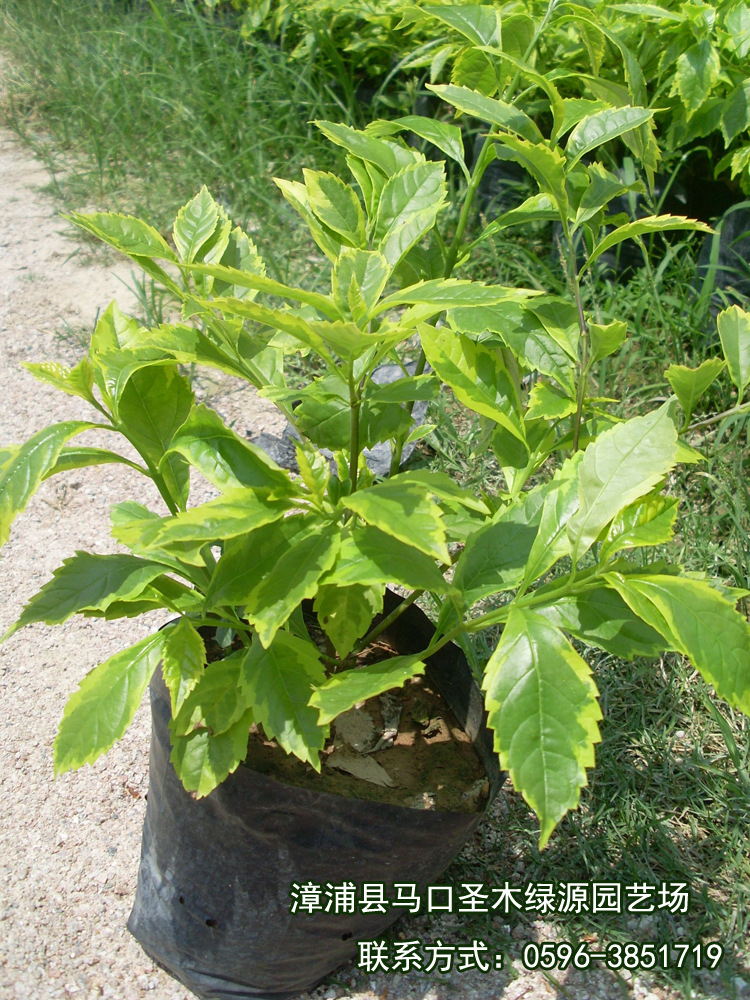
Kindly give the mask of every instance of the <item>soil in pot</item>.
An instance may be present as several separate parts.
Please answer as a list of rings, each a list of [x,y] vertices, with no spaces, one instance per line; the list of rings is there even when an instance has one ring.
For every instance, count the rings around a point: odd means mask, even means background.
[[[424,809],[472,813],[484,808],[489,792],[489,780],[469,737],[459,724],[444,698],[423,677],[416,677],[401,690],[372,698],[341,716],[332,725],[332,733],[323,751],[322,769],[319,774],[308,764],[286,753],[257,730],[251,733],[245,766],[290,785],[356,798]]]
[[[402,688],[366,700],[333,721],[330,736],[321,754],[322,771],[286,752],[275,741],[267,739],[261,727],[252,726],[244,766],[286,784],[348,797],[420,809],[472,813],[485,809],[490,787],[485,769],[470,738],[435,685],[420,675],[409,680]],[[399,655],[397,649],[384,637],[362,651],[352,669]],[[306,616],[311,636],[323,647],[325,638],[312,616]],[[220,658],[227,652],[211,639],[206,642],[209,661]]]

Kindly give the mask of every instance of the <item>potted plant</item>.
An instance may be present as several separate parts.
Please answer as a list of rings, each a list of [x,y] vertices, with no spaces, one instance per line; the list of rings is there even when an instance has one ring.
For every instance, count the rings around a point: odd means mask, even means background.
[[[145,330],[111,304],[97,324],[87,356],[72,370],[48,362],[28,366],[32,374],[90,402],[98,419],[58,423],[3,453],[0,493],[1,539],[43,479],[72,468],[120,460],[154,481],[167,509],[162,513],[125,500],[112,510],[113,534],[130,552],[116,555],[76,554],[26,606],[13,630],[32,622],[60,623],[76,613],[114,618],[162,608],[173,619],[162,629],[93,669],[70,699],[54,746],[57,772],[91,762],[122,736],[150,682],[154,707],[151,787],[135,926],[148,951],[202,996],[294,995],[352,952],[358,935],[389,923],[390,914],[353,929],[339,914],[322,913],[313,933],[290,918],[281,859],[299,848],[306,863],[331,844],[330,879],[352,879],[373,824],[347,799],[342,822],[333,821],[329,799],[300,794],[322,825],[317,834],[270,780],[242,768],[251,727],[316,770],[333,721],[354,707],[420,676],[431,662],[447,677],[461,669],[452,646],[489,627],[496,631],[494,652],[480,668],[488,728],[501,765],[539,818],[542,847],[564,814],[577,805],[599,738],[597,688],[580,643],[624,658],[677,650],[734,706],[750,712],[750,625],[734,606],[743,592],[639,553],[672,538],[678,502],[665,491],[673,467],[700,458],[684,439],[696,401],[726,365],[738,392],[736,412],[747,412],[749,315],[734,306],[718,318],[725,358],[666,371],[676,397],[625,421],[596,392],[593,367],[625,342],[626,323],[593,321],[584,306],[580,279],[605,250],[631,237],[670,228],[707,229],[692,220],[656,215],[633,223],[607,213],[611,200],[631,188],[592,157],[606,142],[649,125],[650,109],[563,104],[548,79],[542,81],[555,123],[549,139],[520,107],[463,86],[434,87],[446,103],[491,124],[481,154],[470,170],[458,125],[414,116],[357,130],[330,122],[317,124],[344,151],[356,188],[337,175],[308,169],[303,182],[277,182],[332,265],[329,294],[288,286],[268,277],[256,247],[204,188],[176,216],[172,245],[142,220],[113,214],[71,215],[73,222],[123,252],[175,296],[182,320]],[[468,492],[442,473],[403,466],[404,447],[431,431],[412,422],[414,403],[434,399],[442,383],[483,422],[482,447],[494,451],[507,488],[498,495]],[[560,223],[570,299],[451,276],[480,242],[501,228],[550,219]],[[298,474],[290,474],[196,401],[180,365],[206,365],[246,380],[278,405],[295,431]],[[409,835],[399,835],[387,807],[381,807],[386,855],[401,840],[411,861],[424,856],[425,837],[440,844],[419,878],[441,871],[477,818],[408,808]],[[540,190],[466,243],[466,228],[483,171],[494,156],[515,159]],[[456,164],[467,181],[455,227],[441,230],[449,195],[445,161],[428,159],[396,134],[406,130],[435,146]],[[422,596],[434,612],[432,625],[417,616],[389,659],[361,666],[356,657],[411,616]],[[212,863],[212,890],[228,905],[226,921],[181,891],[181,868],[197,871]],[[271,911],[303,938],[313,961],[300,980],[301,951],[268,943]],[[88,429],[127,439],[140,457],[69,443]],[[457,707],[482,753],[482,709],[466,685]],[[205,477],[220,495],[194,508],[188,505],[191,469]],[[262,817],[249,861],[237,847],[256,820],[239,793],[245,784]],[[376,478],[365,461],[365,451],[385,442],[390,448],[390,475]],[[236,873],[277,868],[275,887],[262,897]],[[226,969],[239,944],[225,934],[234,913],[242,927],[243,972]],[[301,382],[284,364],[296,354],[307,358],[312,373]],[[385,384],[376,377],[383,361],[399,366],[401,376]],[[533,70],[519,61],[518,75],[542,87]],[[386,585],[396,585],[407,598],[386,597]],[[484,754],[489,779],[494,782],[492,755]],[[166,802],[159,828],[156,799]]]

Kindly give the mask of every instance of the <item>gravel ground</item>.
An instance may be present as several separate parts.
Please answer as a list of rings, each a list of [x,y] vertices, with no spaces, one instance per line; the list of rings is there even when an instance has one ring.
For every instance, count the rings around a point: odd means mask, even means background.
[[[90,667],[162,624],[158,618],[108,623],[74,620],[61,627],[30,626],[0,646],[0,697],[2,704],[0,854],[3,884],[0,905],[0,1000],[56,1000],[62,998],[133,1000],[190,1000],[190,994],[147,959],[125,928],[135,888],[147,780],[149,725],[144,704],[124,739],[97,765],[52,780],[52,740],[67,697]],[[74,364],[80,351],[69,330],[89,329],[96,313],[115,296],[125,310],[129,299],[117,277],[128,279],[128,265],[110,269],[80,263],[82,257],[48,199],[38,191],[47,174],[8,133],[0,133],[0,401],[0,443],[19,442],[51,422],[89,416],[86,404],[38,383],[20,367],[23,361],[55,359]],[[105,466],[47,482],[17,522],[5,551],[0,576],[0,630],[6,629],[56,566],[78,548],[115,552],[109,533],[108,508],[125,497],[159,505],[154,491],[125,467]],[[554,972],[558,984],[507,959],[504,971],[454,973],[446,976],[374,974],[348,966],[310,996],[354,1000],[441,1000],[452,996],[472,1000],[571,997],[581,1000],[674,1000],[675,995],[628,973],[619,977],[605,970]],[[253,393],[228,381],[203,386],[212,404],[241,431],[279,433],[277,417]],[[430,936],[461,943],[460,916],[429,927]],[[526,936],[541,941],[554,935],[554,929],[539,924],[515,934],[519,953]],[[403,923],[405,938],[427,930],[417,917]],[[467,850],[479,850],[488,838],[477,837]],[[503,823],[500,803],[489,825]]]

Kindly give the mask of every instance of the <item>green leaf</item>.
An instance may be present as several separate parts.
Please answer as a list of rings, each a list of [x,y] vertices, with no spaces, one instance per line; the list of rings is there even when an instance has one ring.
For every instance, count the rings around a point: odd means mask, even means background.
[[[259,580],[274,573],[276,565],[283,554],[293,545],[309,536],[319,527],[299,513],[282,519],[277,523],[271,523],[236,538],[229,539],[223,547],[223,552],[213,576],[206,599],[207,607],[213,606],[241,604]]]
[[[392,269],[412,247],[432,228],[439,212],[445,205],[447,190],[444,164],[432,162],[411,163],[390,177],[382,189],[374,221],[373,234],[376,249],[383,254]]]
[[[112,412],[117,420],[119,400],[133,374],[147,368],[169,367],[175,371],[176,367],[172,358],[165,352],[155,347],[148,347],[142,341],[135,350],[130,348],[97,354],[95,358],[96,365],[95,376],[103,396],[108,403]],[[143,332],[139,330],[139,335]]]
[[[542,576],[560,559],[571,554],[572,545],[567,533],[569,523],[579,509],[579,475],[583,455],[579,452],[567,460],[557,472],[544,491],[544,503],[538,520],[539,528],[528,556],[524,570],[523,579],[526,586]]]
[[[55,466],[66,442],[76,435],[97,425],[84,421],[68,421],[52,425],[35,434],[9,456],[0,470],[0,547],[8,540],[11,526],[17,514],[23,511],[43,480]]]
[[[326,493],[331,476],[330,464],[326,456],[311,446],[300,442],[295,442],[296,458],[300,476],[303,482],[315,499],[317,503],[322,504],[326,497]]]
[[[88,358],[84,358],[72,369],[58,362],[24,363],[23,366],[36,378],[59,389],[68,394],[82,398],[93,403],[94,399],[93,393],[94,373],[92,365]]]
[[[517,134],[533,143],[541,142],[544,138],[535,123],[524,111],[499,99],[487,97],[473,89],[454,85],[433,85],[427,84],[428,88],[438,95],[443,100],[461,112]]]
[[[655,575],[649,576],[610,574],[608,578],[635,613],[663,635],[677,650],[686,655],[708,683],[713,685],[718,695],[746,714],[750,714],[750,623],[734,609],[733,603],[707,582],[680,576]]]
[[[370,219],[374,217],[380,192],[387,178],[387,174],[373,165],[347,153],[346,158],[347,164],[360,189],[365,205],[366,214]]]
[[[250,705],[242,690],[241,681],[243,662],[247,652],[245,648],[236,651],[197,670],[197,663],[205,653],[201,654],[193,638],[187,637],[192,646],[191,654],[192,662],[188,677],[191,690],[186,694],[179,712],[174,718],[170,727],[172,735],[184,736],[195,729],[206,728],[214,735],[225,732],[244,716]],[[199,675],[193,683],[191,675],[194,671]]]
[[[45,475],[45,479],[57,474],[79,468],[115,463],[124,464],[142,473],[146,472],[142,467],[118,454],[105,449],[90,447],[63,447],[56,463]]]
[[[588,326],[590,342],[590,364],[593,364],[614,353],[627,340],[627,323],[616,320],[604,325],[589,322]]]
[[[7,466],[10,462],[18,453],[20,446],[4,446],[0,448],[0,471]]]
[[[677,364],[673,364],[663,373],[676,395],[685,414],[685,427],[689,423],[697,402],[702,395],[724,369],[725,363],[722,359],[714,357],[706,360],[698,368],[693,369]],[[750,359],[750,338],[748,338],[749,350],[748,355]]]
[[[231,271],[233,282],[227,286],[222,280],[214,280],[213,291],[215,295],[230,295],[243,298],[255,298],[255,291],[249,290],[244,282],[240,283],[236,273],[239,272],[246,277],[250,275],[264,277],[266,272],[265,265],[253,240],[237,226],[228,235],[227,244],[220,257],[212,251],[205,252],[206,248],[202,248],[201,255],[206,265],[217,264]]]
[[[560,631],[535,612],[513,606],[503,635],[486,668],[484,683],[489,727],[494,730],[494,746],[500,758],[501,767],[508,770],[514,785],[540,820],[540,848],[544,847],[555,827],[568,810],[578,805],[581,787],[587,785],[586,768],[594,765],[594,746],[599,740],[598,720],[602,717],[597,700],[597,691],[590,670]]]
[[[410,304],[426,304],[434,307],[435,312],[450,308],[467,307],[468,312],[474,312],[470,307],[492,306],[496,304],[519,300],[537,294],[531,290],[499,286],[486,285],[478,281],[439,278],[427,281],[421,281],[388,296],[379,303],[376,314],[389,311],[399,305]]]
[[[68,700],[54,745],[54,765],[56,774],[81,767],[84,763],[91,763],[108,750],[124,733],[131,721],[154,671],[160,662],[165,635],[160,632],[146,637],[127,649],[116,654],[90,671],[81,682],[78,689]]]
[[[342,240],[332,231],[320,223],[310,206],[308,192],[304,185],[298,182],[278,178],[274,178],[274,182],[285,198],[306,222],[313,238],[318,246],[332,262],[335,262],[342,247]]]
[[[277,523],[267,525],[239,538],[228,541],[209,588],[207,603],[209,607],[227,604],[244,606],[244,615],[257,629],[261,642],[267,647],[277,631],[303,599],[312,597],[316,593],[319,579],[334,563],[339,543],[339,533],[333,525],[322,527],[299,515],[293,515]]]
[[[573,130],[568,139],[565,150],[568,159],[569,169],[585,155],[606,142],[652,119],[654,112],[650,109],[635,107],[625,107],[614,109],[605,109],[583,118]]]
[[[453,585],[461,600],[464,607],[468,608],[482,598],[517,587],[523,578],[525,569],[538,529],[545,490],[537,489],[522,495],[517,503],[504,510],[494,518],[492,523],[482,526],[468,537],[466,546],[456,562]]]
[[[214,290],[217,296],[223,294],[243,298],[248,291],[263,292],[308,304],[331,319],[339,319],[339,313],[327,297],[318,293],[286,285],[270,278],[263,274],[228,266],[224,263],[216,264],[193,263],[184,267],[192,273],[213,277],[215,281]],[[198,331],[188,327],[174,326],[181,336],[194,336]],[[154,333],[150,333],[142,342],[148,345]],[[255,293],[247,298],[255,299]],[[207,304],[213,304],[212,300],[207,300]],[[161,326],[159,330],[170,329]]]
[[[244,612],[248,620],[257,628],[259,641],[266,647],[271,643],[278,630],[287,620],[296,607],[305,599],[313,597],[317,591],[320,578],[334,563],[340,542],[339,531],[336,526],[330,525],[293,541],[289,548],[280,555],[273,570],[261,578],[244,599]]]
[[[54,572],[53,577],[27,604],[12,631],[34,622],[44,622],[48,624],[59,624],[85,609],[105,610],[114,600],[128,600],[140,594],[149,583],[164,572],[165,566],[160,563],[147,561],[129,554],[100,555],[79,551]]]
[[[366,586],[356,585],[351,587],[321,586],[315,599],[314,608],[321,626],[330,639],[338,655],[343,658],[350,653],[356,641],[368,631],[374,617],[382,611],[383,603],[383,586]]]
[[[578,365],[580,332],[577,309],[572,303],[555,296],[546,296],[532,300],[523,307],[536,317],[549,335],[565,353],[571,361]]]
[[[63,216],[88,232],[129,256],[152,258],[176,262],[177,257],[156,229],[137,218],[114,213],[93,213],[84,215],[75,213]]]
[[[295,411],[295,425],[300,432],[311,439],[319,447],[334,450],[347,450],[351,441],[351,411],[349,402],[336,392],[324,392],[321,385],[318,391],[305,396]],[[403,409],[390,403],[382,403],[376,400],[370,400],[360,409],[359,442],[362,448],[371,448],[379,441],[387,440],[406,432],[411,422],[408,413]]]
[[[577,228],[594,217],[616,197],[630,191],[645,192],[645,188],[642,182],[638,181],[628,184],[624,183],[622,179],[606,170],[600,163],[595,162],[588,165],[586,169],[589,180],[589,184],[582,196],[575,215],[575,227]]]
[[[203,676],[206,663],[206,651],[203,639],[187,617],[181,617],[177,624],[166,629],[163,650],[163,677],[170,694],[172,716],[176,717],[180,711],[185,700]]]
[[[252,707],[255,722],[262,726],[266,736],[277,741],[284,750],[311,764],[316,770],[320,770],[319,751],[323,748],[328,731],[327,727],[318,725],[316,710],[308,705],[312,691],[324,681],[325,673],[315,646],[286,632],[278,632],[268,648],[263,648],[259,642],[253,642],[243,662],[241,682],[243,693]]]
[[[530,80],[547,95],[553,120],[552,138],[554,142],[560,133],[560,129],[565,113],[565,108],[559,92],[552,81],[552,73],[539,73],[524,59],[513,56],[509,50],[505,49],[502,56],[504,62],[518,70],[522,76]],[[490,50],[485,50],[493,59],[496,54]]]
[[[192,262],[199,251],[213,235],[219,220],[219,207],[204,185],[197,195],[181,208],[176,217],[173,229],[173,237],[181,262]]]
[[[471,178],[465,162],[462,134],[459,127],[441,121],[416,115],[408,115],[391,121],[381,120],[371,123],[367,128],[368,133],[376,135],[391,134],[406,129],[433,144],[447,156],[457,162],[467,180]]]
[[[558,597],[552,605],[535,607],[535,611],[551,623],[590,645],[601,649],[625,660],[631,660],[637,657],[656,657],[668,648],[668,643],[659,633],[644,622],[635,614],[615,591],[605,587],[600,587],[581,594]]]
[[[439,507],[425,493],[425,489],[418,484],[400,481],[397,476],[369,488],[360,490],[341,500],[342,505],[359,515],[366,523],[443,562],[450,563],[450,554],[447,548],[445,531]]]
[[[294,488],[288,473],[271,460],[262,450],[240,437],[227,427],[215,412],[202,404],[194,408],[173,438],[170,450],[184,456],[212,485],[223,491],[240,487],[251,488],[267,488],[272,491],[271,496],[286,496],[294,493]]]
[[[721,61],[718,52],[709,40],[705,38],[682,53],[677,60],[671,95],[678,95],[682,100],[688,120],[709,96],[719,79],[721,68]]]
[[[126,384],[117,404],[117,420],[126,431],[129,439],[149,465],[159,469],[174,500],[181,506],[185,504],[189,487],[189,472],[185,459],[173,453],[168,454],[175,433],[185,422],[194,404],[194,395],[188,379],[177,371],[176,366],[150,366],[134,372]]]
[[[589,26],[609,40],[612,45],[618,49],[622,58],[622,66],[627,85],[630,102],[638,106],[644,106],[647,102],[647,90],[644,75],[637,58],[630,49],[623,41],[619,32],[610,30],[603,24],[601,19],[597,20],[593,14],[587,11],[581,6],[576,6],[574,15],[569,18],[583,31]],[[593,38],[593,32],[587,32],[588,39]],[[566,18],[561,18],[558,23],[564,24]],[[557,130],[553,136],[559,135]]]
[[[170,759],[185,789],[199,799],[207,795],[237,769],[246,756],[250,727],[253,721],[253,713],[249,711],[225,732],[213,736],[208,729],[198,729],[186,736],[176,736],[172,738],[173,747]]]
[[[746,80],[737,87],[723,103],[720,124],[726,148],[742,132],[750,126],[750,81]]]
[[[461,6],[428,6],[421,8],[423,14],[437,19],[457,31],[472,43],[481,46],[501,47],[501,18],[500,11],[490,5],[473,4]]]
[[[553,149],[542,142],[532,142],[514,135],[499,133],[492,136],[497,142],[496,155],[499,159],[511,159],[519,163],[535,179],[541,190],[549,195],[557,206],[561,219],[566,223],[570,213],[565,181],[566,175],[565,169],[566,161],[559,149]]]
[[[750,145],[746,145],[732,152],[731,152],[720,161],[715,168],[714,175],[717,176],[729,167],[731,167],[731,171],[730,178],[733,180],[737,176],[750,170]],[[747,183],[744,178],[740,183],[743,185]],[[742,190],[747,190],[745,185]]]
[[[359,131],[346,125],[323,121],[315,121],[315,124],[325,136],[354,156],[378,167],[388,178],[407,166],[424,159],[414,151],[399,143],[384,139],[376,138],[364,131]]]
[[[613,521],[601,549],[600,560],[603,564],[617,552],[632,547],[658,545],[671,540],[678,507],[677,499],[657,494],[653,494],[645,498],[638,500],[621,511]]]
[[[310,700],[310,705],[319,709],[319,724],[323,725],[330,722],[343,712],[347,711],[354,705],[392,689],[401,688],[407,680],[424,672],[426,664],[415,656],[398,656],[359,668],[347,670],[334,676],[316,690]]]
[[[307,189],[309,206],[320,221],[326,226],[338,234],[349,244],[354,247],[364,248],[366,239],[364,214],[360,203],[353,189],[334,174],[304,169],[305,185]]]
[[[255,302],[233,298],[214,298],[205,304],[221,310],[226,317],[239,317],[253,321],[289,335],[307,347],[311,347],[327,359],[328,355],[325,342],[316,330],[315,325],[324,330],[333,324],[316,324],[309,322],[292,309],[272,309]]]
[[[562,100],[564,112],[556,137],[558,139],[585,118],[589,117],[601,111],[605,111],[609,106],[605,101],[576,98],[565,98]]]
[[[485,501],[475,496],[473,492],[461,487],[446,473],[421,469],[416,469],[398,474],[398,482],[405,484],[416,484],[428,493],[443,500],[456,501],[462,505],[481,514],[485,517],[488,515],[488,506]]]
[[[750,381],[750,314],[739,307],[735,305],[721,312],[717,319],[718,330],[724,355],[726,359],[731,379],[738,390],[738,397],[740,401]]]
[[[197,541],[210,543],[235,537],[252,531],[262,526],[279,520],[290,507],[290,501],[269,499],[267,491],[252,489],[229,489],[215,499],[161,521],[159,530],[154,537],[154,544],[159,545],[175,542],[193,542]]]
[[[398,582],[401,586],[411,589],[423,589],[442,594],[448,590],[448,584],[438,569],[434,560],[409,544],[405,544],[389,534],[368,525],[354,525],[349,534],[343,536],[335,564],[321,579],[321,585],[334,584],[341,587],[357,585],[371,586]]]
[[[618,514],[621,509],[652,490],[676,463],[677,434],[667,408],[664,406],[644,417],[636,417],[619,424],[599,435],[586,450],[579,468],[579,486],[580,508],[567,524],[568,535],[573,544],[574,558],[578,559],[595,541],[605,526]]]
[[[509,301],[490,307],[461,308],[452,310],[448,316],[451,326],[459,331],[480,336],[487,331],[496,332],[521,364],[530,370],[552,377],[569,393],[575,394],[575,367],[570,352],[576,353],[576,344],[568,328],[556,327],[551,323],[546,311],[540,309],[542,319],[537,313],[538,300],[534,299],[530,305],[520,302]],[[554,309],[556,323],[568,318],[567,310]],[[572,318],[577,330],[577,315]],[[551,327],[552,333],[546,329],[546,324]]]
[[[745,3],[739,3],[726,13],[725,24],[729,36],[728,43],[740,59],[744,59],[750,51],[750,7]]]
[[[539,193],[528,198],[517,207],[502,214],[483,229],[479,237],[466,247],[469,252],[480,243],[497,232],[515,225],[528,225],[541,221],[557,221],[559,217],[559,210],[551,197],[545,193]]]
[[[493,63],[484,52],[468,47],[458,54],[453,64],[451,74],[451,83],[487,95],[493,95],[498,89],[498,77]]]
[[[529,403],[526,413],[526,420],[541,418],[552,420],[560,420],[576,411],[576,400],[558,388],[547,383],[539,381],[534,384],[529,397]]]
[[[184,422],[190,412],[194,402],[194,396],[188,379],[179,373],[174,363],[167,365],[151,365],[134,370],[128,379],[119,398],[117,408],[117,418],[126,430],[130,440],[147,461],[157,466],[164,456],[175,432]]]
[[[437,329],[421,323],[420,332],[422,345],[430,365],[441,380],[449,385],[458,399],[472,410],[499,423],[525,443],[523,431],[518,414],[519,406],[513,383],[498,356],[483,346],[455,333],[446,327]]]
[[[117,505],[111,509],[112,533],[114,538],[131,549],[133,553],[162,563],[181,575],[196,582],[196,574],[191,572],[190,566],[197,566],[205,571],[205,562],[201,550],[204,542],[167,542],[161,547],[154,542],[166,520],[138,503],[125,502]],[[197,581],[201,586],[204,582],[204,574],[198,574]]]
[[[584,273],[602,253],[625,240],[651,232],[671,230],[685,230],[712,233],[711,228],[704,223],[681,216],[664,215],[646,217],[635,222],[629,223],[619,227],[602,239],[596,246],[581,269],[580,274]]]
[[[388,262],[380,252],[349,248],[343,248],[334,266],[332,273],[332,290],[335,301],[342,307],[348,307],[357,322],[369,315],[375,307],[384,289],[391,272]],[[361,310],[355,309],[361,298]]]
[[[439,391],[439,382],[434,376],[428,375],[402,377],[393,382],[382,384],[371,383],[366,389],[366,398],[371,401],[377,401],[383,403],[400,403],[420,400],[424,401],[436,398]]]

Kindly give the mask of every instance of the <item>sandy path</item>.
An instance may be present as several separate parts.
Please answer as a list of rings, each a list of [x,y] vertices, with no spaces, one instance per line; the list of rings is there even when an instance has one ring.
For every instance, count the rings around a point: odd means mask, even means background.
[[[52,1000],[58,998],[133,1000],[190,1000],[190,994],[150,962],[124,928],[135,888],[148,768],[148,719],[143,705],[126,737],[93,767],[52,780],[52,740],[67,697],[90,667],[162,624],[156,619],[107,623],[74,620],[61,627],[30,626],[0,647],[0,793],[3,805],[0,834],[0,1000]],[[48,179],[45,172],[8,133],[0,133],[0,445],[20,441],[51,422],[90,416],[86,404],[38,383],[20,367],[23,361],[53,359],[74,363],[81,352],[73,337],[59,337],[61,329],[89,329],[97,312],[114,296],[126,310],[128,298],[116,276],[128,279],[130,267],[86,266],[49,200],[37,190]],[[123,467],[104,466],[48,481],[16,523],[3,556],[0,577],[0,630],[5,630],[56,566],[78,548],[115,552],[109,532],[108,508],[125,497],[160,506],[151,484]],[[339,985],[323,987],[314,996],[358,1000],[458,997],[477,1000],[561,997],[540,972],[463,973],[437,980],[435,976],[363,974],[348,965],[336,975]],[[208,386],[211,403],[241,432],[280,431],[272,412],[251,393],[228,381]],[[582,975],[571,970],[558,976],[575,1000],[623,997],[624,982],[600,970]],[[669,995],[636,978],[626,995],[654,1000]],[[443,934],[460,941],[460,918],[447,917]],[[419,924],[405,925],[411,937],[420,932]],[[550,932],[539,926],[534,932],[542,938]]]
[[[134,891],[147,780],[149,723],[143,706],[126,738],[99,764],[52,781],[52,740],[67,697],[90,667],[151,631],[164,616],[155,619],[106,623],[74,620],[61,627],[31,626],[0,647],[0,710],[3,726],[0,748],[0,792],[3,804],[0,838],[1,877],[0,910],[0,997],[15,1000],[49,1000],[60,997],[179,1000],[190,995],[147,960],[124,928]],[[87,404],[35,381],[21,366],[24,361],[53,359],[75,364],[83,349],[62,330],[89,330],[98,311],[115,296],[125,310],[132,304],[120,280],[131,276],[127,262],[114,268],[82,265],[76,243],[62,233],[68,228],[37,188],[48,181],[46,173],[7,132],[0,137],[0,443],[18,443],[51,422],[92,416]],[[0,576],[0,632],[13,623],[25,602],[76,549],[117,550],[109,534],[108,509],[114,502],[131,497],[160,510],[160,501],[150,482],[123,467],[103,466],[47,481],[16,523],[3,554]],[[227,383],[207,385],[212,403],[240,430],[277,429],[265,403]]]

